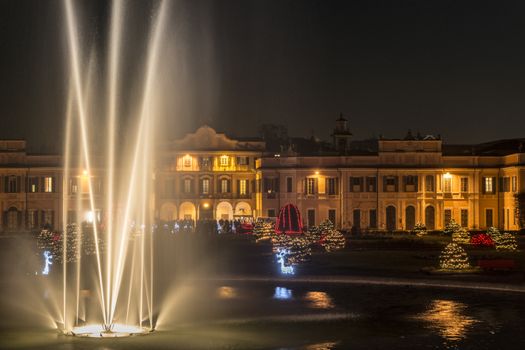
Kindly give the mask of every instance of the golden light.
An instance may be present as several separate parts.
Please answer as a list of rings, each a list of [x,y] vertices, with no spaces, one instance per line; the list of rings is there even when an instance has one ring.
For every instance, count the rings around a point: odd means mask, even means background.
[[[451,179],[452,177],[452,175],[448,172],[447,172],[443,175],[444,179]]]
[[[315,171],[315,175],[319,175],[319,171]]]
[[[84,169],[82,173],[83,176],[87,176],[88,175],[88,171]]]
[[[220,156],[220,165],[223,166],[227,166],[229,162],[229,156],[227,155],[224,155]]]
[[[227,286],[222,286],[218,288],[217,289],[217,294],[219,298],[224,299],[232,299],[237,297],[237,292],[235,288]]]
[[[327,309],[334,308],[334,306],[333,302],[331,298],[327,293],[323,292],[315,291],[310,291],[312,292],[308,292],[305,296],[305,300],[308,301],[309,307],[313,308],[322,309]]]
[[[464,338],[472,325],[479,321],[467,315],[467,306],[462,303],[450,300],[434,300],[426,311],[414,317],[420,320],[426,321],[428,328],[436,330],[443,338],[456,341]]]
[[[209,208],[209,203],[204,203],[203,206],[205,208]]]

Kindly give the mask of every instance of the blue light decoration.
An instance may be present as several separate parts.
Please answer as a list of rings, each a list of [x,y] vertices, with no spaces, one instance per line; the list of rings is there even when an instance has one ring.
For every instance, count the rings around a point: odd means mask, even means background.
[[[287,300],[292,299],[292,290],[284,287],[275,287],[275,290],[273,298],[276,299],[283,300]]]
[[[50,252],[51,251],[45,251],[43,252],[44,260],[44,268],[42,272],[43,275],[48,275],[50,271],[50,265],[54,264],[53,263],[52,260],[52,256]]]
[[[277,263],[280,264],[280,269],[282,274],[291,274],[291,275],[295,274],[294,268],[293,266],[288,264],[288,262],[287,255],[290,253],[288,249],[278,249],[277,253],[276,254],[277,259]]]

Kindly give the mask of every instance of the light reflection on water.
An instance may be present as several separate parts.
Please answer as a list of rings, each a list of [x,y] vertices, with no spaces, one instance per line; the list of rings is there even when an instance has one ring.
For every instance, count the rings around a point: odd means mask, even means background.
[[[237,297],[238,295],[237,291],[235,288],[228,286],[222,286],[217,288],[217,296],[221,299],[233,299]]]
[[[329,309],[334,308],[334,304],[331,297],[326,293],[325,292],[315,291],[310,291],[312,292],[307,292],[305,296],[305,300],[308,301],[308,307],[312,308],[321,309]]]
[[[273,298],[276,299],[283,300],[287,300],[292,299],[293,295],[292,290],[284,287],[275,287],[274,295]]]
[[[472,325],[479,322],[479,321],[465,314],[468,305],[462,303],[450,300],[433,300],[428,309],[428,310],[415,317],[417,319],[422,320],[427,322],[427,327],[437,331],[444,338],[448,340],[460,340],[465,338]]]
[[[318,343],[309,345],[304,348],[306,350],[331,350],[335,348],[335,346],[339,343],[335,342],[326,342],[322,343]]]

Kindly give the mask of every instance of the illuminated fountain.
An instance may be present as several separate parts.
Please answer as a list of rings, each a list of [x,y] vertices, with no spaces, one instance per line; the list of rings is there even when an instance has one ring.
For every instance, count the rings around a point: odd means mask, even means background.
[[[123,0],[116,0],[112,2],[107,64],[105,101],[97,105],[106,106],[102,126],[94,126],[96,108],[92,107],[95,95],[101,92],[93,86],[93,61],[84,62],[83,58],[88,56],[81,43],[85,42],[80,34],[79,11],[71,0],[64,0],[70,74],[70,91],[67,111],[64,161],[63,196],[64,200],[62,250],[62,297],[59,326],[64,333],[77,336],[114,337],[148,333],[155,328],[153,296],[153,236],[152,189],[153,183],[152,142],[155,132],[155,105],[154,101],[160,48],[167,16],[167,2],[161,0],[151,21],[151,29],[143,68],[139,104],[130,109],[137,114],[131,116],[132,126],[118,127],[117,116],[119,111],[118,88],[122,40],[124,9]],[[90,260],[83,256],[83,237],[92,236],[94,254]],[[103,134],[105,154],[94,152],[93,140]],[[118,147],[122,134],[132,141],[128,147]],[[69,217],[71,209],[79,213],[74,217]],[[76,223],[76,230],[72,230],[68,223]],[[68,247],[68,242],[75,241],[75,247]],[[70,193],[73,182],[75,187],[74,194]],[[103,174],[99,173],[101,168],[107,169]],[[95,184],[95,178],[103,180]],[[72,262],[71,255],[76,257]]]

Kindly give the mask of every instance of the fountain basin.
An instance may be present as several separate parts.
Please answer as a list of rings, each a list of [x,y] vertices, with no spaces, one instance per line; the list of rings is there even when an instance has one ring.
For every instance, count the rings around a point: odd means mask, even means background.
[[[65,334],[78,337],[101,338],[116,338],[133,336],[138,335],[144,335],[152,332],[152,329],[141,327],[134,325],[114,324],[109,327],[101,324],[93,324],[89,325],[75,327]]]

